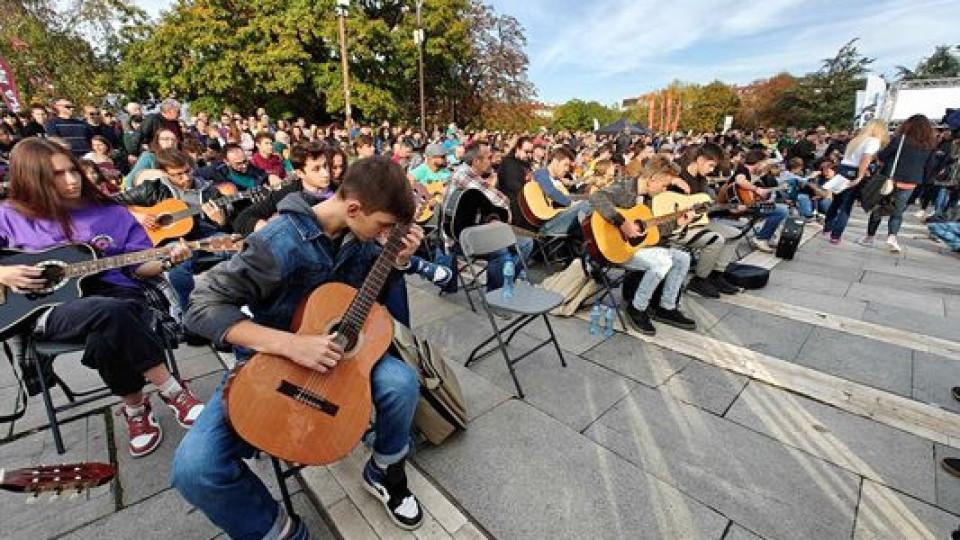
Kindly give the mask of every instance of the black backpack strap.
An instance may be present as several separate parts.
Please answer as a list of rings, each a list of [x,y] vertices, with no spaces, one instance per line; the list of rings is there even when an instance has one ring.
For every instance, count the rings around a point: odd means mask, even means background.
[[[17,368],[13,353],[8,341],[3,340],[3,348],[17,381],[18,394],[15,403],[15,409],[13,413],[4,415],[0,415],[0,423],[6,423],[13,422],[21,418],[25,413],[27,405],[27,394],[24,388],[24,384],[19,371]]]

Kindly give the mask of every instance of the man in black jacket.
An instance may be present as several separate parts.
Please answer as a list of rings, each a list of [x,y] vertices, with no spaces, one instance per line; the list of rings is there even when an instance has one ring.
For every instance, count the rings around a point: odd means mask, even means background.
[[[534,147],[532,140],[525,136],[519,138],[516,144],[502,160],[498,173],[499,182],[497,188],[510,199],[511,224],[533,230],[532,226],[525,221],[519,206],[519,200],[520,194],[531,173],[531,158]]]
[[[153,139],[156,132],[161,128],[165,128],[172,131],[176,134],[179,141],[184,141],[184,133],[182,132],[179,120],[180,116],[180,106],[179,102],[173,99],[166,99],[161,102],[159,109],[159,113],[149,115],[145,117],[138,131],[133,135],[129,149],[131,153],[139,155],[145,145],[148,145]]]
[[[239,145],[231,143],[224,146],[224,162],[199,169],[195,171],[196,176],[204,179],[216,186],[231,184],[237,187],[240,191],[259,187],[267,183],[267,173],[261,169],[251,164],[244,151]]]

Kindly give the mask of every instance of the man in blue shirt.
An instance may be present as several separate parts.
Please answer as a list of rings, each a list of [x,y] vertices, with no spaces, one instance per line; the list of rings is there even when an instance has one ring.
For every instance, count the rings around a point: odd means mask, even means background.
[[[551,154],[546,167],[538,170],[534,174],[534,179],[554,206],[567,208],[563,212],[557,215],[541,226],[540,232],[544,234],[575,234],[579,228],[579,213],[589,214],[593,209],[586,200],[575,202],[575,197],[569,195],[560,189],[563,185],[562,181],[569,173],[575,157],[571,151],[564,147],[556,148]]]

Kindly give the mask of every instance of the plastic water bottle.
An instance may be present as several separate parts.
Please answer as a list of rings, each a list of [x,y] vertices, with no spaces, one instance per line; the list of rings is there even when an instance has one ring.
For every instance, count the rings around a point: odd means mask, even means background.
[[[616,313],[613,307],[609,305],[605,305],[604,322],[604,327],[603,334],[604,338],[609,338],[613,336],[614,330],[614,325]]]
[[[527,274],[526,267],[525,265],[521,265],[519,273],[517,276],[517,281],[521,281],[529,283],[529,280]]]
[[[514,281],[516,272],[514,263],[512,257],[508,257],[503,266],[503,278],[502,295],[504,299],[510,299],[514,297]]]
[[[594,336],[599,333],[599,325],[601,317],[601,308],[599,300],[594,303],[590,316],[590,324],[589,331],[590,335]]]

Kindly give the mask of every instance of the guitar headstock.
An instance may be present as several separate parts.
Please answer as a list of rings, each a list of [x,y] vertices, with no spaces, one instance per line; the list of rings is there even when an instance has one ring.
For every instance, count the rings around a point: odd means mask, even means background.
[[[215,252],[238,252],[243,250],[244,242],[243,237],[239,235],[232,235],[228,236],[216,236],[207,238],[194,242],[188,244],[193,249]]]
[[[78,494],[85,490],[104,485],[115,477],[116,470],[112,465],[101,463],[76,463],[70,464],[30,467],[6,471],[0,470],[0,488],[8,491],[28,493],[32,495],[28,502],[35,500],[41,493],[53,492],[55,497],[66,492]]]

